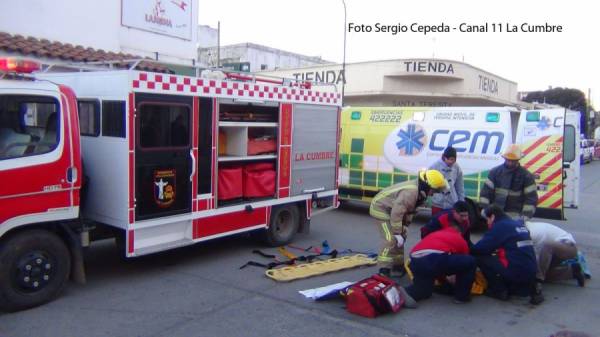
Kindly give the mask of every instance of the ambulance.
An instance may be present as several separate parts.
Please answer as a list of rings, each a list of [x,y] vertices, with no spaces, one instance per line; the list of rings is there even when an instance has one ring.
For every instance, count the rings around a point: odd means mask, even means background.
[[[347,107],[342,110],[339,195],[342,200],[356,200],[369,201],[381,189],[396,183],[416,178],[417,172],[439,160],[445,147],[452,146],[457,150],[457,162],[463,170],[465,193],[476,215],[480,192],[491,168],[503,163],[502,153],[507,146],[514,143],[519,144],[524,154],[521,164],[536,176],[539,200],[535,216],[556,219],[565,219],[564,207],[576,208],[578,204],[580,164],[579,147],[579,113],[561,108],[520,111],[510,107]]]
[[[239,233],[258,231],[271,246],[286,244],[300,231],[308,231],[311,215],[337,206],[337,182],[339,151],[340,94],[315,90],[310,83],[277,80],[231,73],[209,72],[204,76],[187,76],[130,69],[84,68],[61,72],[40,72],[40,65],[30,61],[0,57],[0,309],[14,311],[45,303],[58,295],[69,277],[78,282],[85,282],[83,250],[92,241],[114,237],[124,257],[136,257]]]

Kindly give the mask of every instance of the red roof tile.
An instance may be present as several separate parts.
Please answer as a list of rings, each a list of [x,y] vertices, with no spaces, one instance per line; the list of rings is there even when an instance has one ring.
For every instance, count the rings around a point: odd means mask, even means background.
[[[96,49],[79,45],[75,46],[69,43],[64,43],[31,37],[26,37],[16,34],[15,36],[5,32],[0,32],[0,50],[19,53],[25,56],[31,55],[39,57],[54,58],[67,61],[82,62],[115,61],[119,61],[133,59],[142,59],[142,57],[129,54],[119,53],[115,53],[111,51],[107,52],[101,49]],[[145,61],[138,64],[137,69],[151,71],[172,73],[173,72],[163,65]],[[130,64],[116,65],[122,68],[129,67]]]

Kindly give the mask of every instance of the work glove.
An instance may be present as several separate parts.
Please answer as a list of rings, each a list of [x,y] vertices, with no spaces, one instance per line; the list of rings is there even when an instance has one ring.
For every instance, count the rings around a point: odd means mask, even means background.
[[[396,237],[397,242],[396,244],[398,248],[402,248],[405,240],[404,239],[401,235],[394,235],[395,239]]]

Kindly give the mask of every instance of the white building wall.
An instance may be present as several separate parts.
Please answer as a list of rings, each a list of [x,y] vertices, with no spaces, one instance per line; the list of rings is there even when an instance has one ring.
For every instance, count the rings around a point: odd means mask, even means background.
[[[346,84],[344,90],[344,103],[353,105],[402,106],[438,106],[491,105],[522,105],[517,96],[517,83],[508,80],[462,62],[437,59],[401,59],[346,64]],[[337,84],[339,93],[343,82],[342,64],[330,64],[275,71],[261,72],[261,74],[293,78],[304,81],[318,81]]]
[[[201,48],[205,48],[214,47],[218,45],[218,30],[209,26],[205,25],[198,25],[198,46]]]
[[[192,21],[191,40],[187,40],[127,27],[121,25],[121,0],[105,0],[101,1],[83,0],[28,0],[24,1],[10,0],[3,0],[0,12],[0,31],[54,41],[109,51],[127,53],[154,58],[159,52],[159,58],[166,61],[182,63],[188,63],[197,58],[197,42],[198,0],[186,0],[191,8]],[[154,4],[156,0],[139,0]]]

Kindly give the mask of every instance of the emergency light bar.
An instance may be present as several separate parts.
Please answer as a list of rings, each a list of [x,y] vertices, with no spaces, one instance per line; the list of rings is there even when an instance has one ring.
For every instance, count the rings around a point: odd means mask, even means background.
[[[0,72],[25,73],[31,73],[41,69],[41,64],[38,62],[30,60],[15,58],[4,58],[0,57]]]

